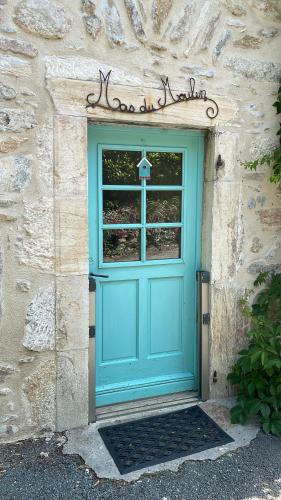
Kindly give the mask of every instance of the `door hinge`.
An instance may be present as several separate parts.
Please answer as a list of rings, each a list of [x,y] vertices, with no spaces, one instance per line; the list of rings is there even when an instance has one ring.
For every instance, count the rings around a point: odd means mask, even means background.
[[[93,326],[89,326],[89,338],[95,338],[96,334],[96,327],[92,325]]]
[[[202,323],[205,325],[209,325],[210,323],[210,313],[203,313],[202,316]]]

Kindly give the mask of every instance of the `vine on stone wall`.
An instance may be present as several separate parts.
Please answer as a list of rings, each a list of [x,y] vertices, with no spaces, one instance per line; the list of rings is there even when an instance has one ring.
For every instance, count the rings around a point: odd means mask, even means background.
[[[267,165],[272,168],[272,173],[269,179],[272,183],[278,184],[281,183],[281,122],[277,135],[279,135],[279,146],[270,153],[266,154],[252,162],[247,162],[243,163],[246,169],[255,171],[259,165],[260,166]],[[273,105],[276,109],[277,114],[281,114],[281,79],[280,82],[280,86],[278,90],[277,100]]]

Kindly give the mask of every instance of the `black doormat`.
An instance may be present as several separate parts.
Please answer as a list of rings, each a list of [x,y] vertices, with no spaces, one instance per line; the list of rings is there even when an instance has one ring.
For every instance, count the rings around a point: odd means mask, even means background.
[[[232,442],[232,438],[226,433],[197,405],[186,409],[120,424],[99,428],[99,432],[120,473],[125,474],[140,469],[183,457]]]

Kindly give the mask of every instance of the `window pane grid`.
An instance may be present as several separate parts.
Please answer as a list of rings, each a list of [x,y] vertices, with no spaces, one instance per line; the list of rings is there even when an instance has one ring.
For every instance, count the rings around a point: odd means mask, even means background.
[[[106,214],[104,200],[102,207],[101,234],[103,242],[103,261],[108,263],[129,262],[143,263],[153,260],[174,260],[181,259],[182,228],[183,224],[181,220],[183,212],[183,197],[181,193],[184,189],[183,180],[183,153],[172,153],[178,158],[177,163],[174,167],[176,171],[173,178],[173,168],[169,169],[163,160],[165,160],[164,153],[147,151],[147,157],[160,157],[160,166],[151,180],[140,179],[137,185],[135,174],[131,173],[130,183],[110,183],[110,170],[107,166],[107,176],[106,183],[101,182],[101,199],[105,200],[105,193],[108,192],[107,198],[110,208],[106,207]],[[126,197],[126,193],[139,192],[140,199],[139,216],[135,214],[139,208],[134,202],[133,194]],[[114,198],[118,201],[112,211],[110,204]],[[125,171],[120,174],[124,180],[129,177]],[[169,178],[171,184],[164,184],[165,178]],[[119,171],[114,173],[114,180],[120,175]],[[122,214],[122,210],[128,212],[130,216]],[[122,149],[116,148],[116,154]],[[142,150],[142,158],[145,154],[145,150]],[[166,156],[168,164],[170,159]],[[164,191],[170,192],[165,195]]]

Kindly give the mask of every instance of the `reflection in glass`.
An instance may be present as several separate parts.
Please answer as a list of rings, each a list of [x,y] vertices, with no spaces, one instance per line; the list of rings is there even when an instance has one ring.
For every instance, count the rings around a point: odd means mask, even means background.
[[[111,150],[103,150],[102,154],[103,168],[103,184],[108,185],[110,184],[115,185],[133,185],[140,184],[139,175],[137,165],[141,159],[141,152],[137,151]]]
[[[147,191],[147,223],[175,222],[181,222],[181,192],[165,191]]]
[[[148,184],[157,185],[182,185],[182,153],[164,152],[147,152],[146,157],[152,163],[151,172],[151,178],[148,182]]]
[[[181,250],[181,243],[180,245],[181,237],[181,228],[156,228],[154,229],[147,229],[146,234],[146,260],[172,259],[180,258]]]
[[[119,224],[140,223],[141,219],[141,191],[109,191],[103,191],[103,224]]]
[[[140,230],[136,229],[121,229],[115,230],[103,230],[103,262],[117,262],[136,261],[140,260]]]

